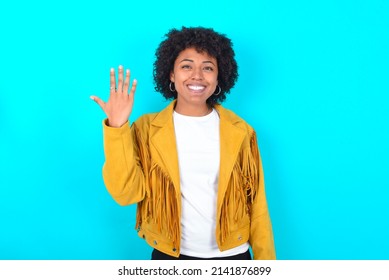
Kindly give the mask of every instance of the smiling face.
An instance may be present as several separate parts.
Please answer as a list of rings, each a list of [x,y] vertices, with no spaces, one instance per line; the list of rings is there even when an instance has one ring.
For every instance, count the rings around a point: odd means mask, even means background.
[[[209,109],[206,100],[215,92],[218,82],[217,80],[218,74],[217,60],[213,57],[209,56],[206,52],[199,52],[194,48],[188,48],[179,53],[179,54],[175,61],[173,71],[171,72],[170,79],[174,84],[177,94],[177,101],[175,109],[178,113],[186,115],[198,116],[205,115]]]

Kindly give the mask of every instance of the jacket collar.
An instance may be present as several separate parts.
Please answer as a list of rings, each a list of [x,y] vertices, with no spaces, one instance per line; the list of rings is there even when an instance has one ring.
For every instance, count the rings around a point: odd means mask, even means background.
[[[227,186],[233,168],[240,150],[241,145],[246,135],[244,130],[238,124],[244,121],[230,111],[225,109],[220,105],[214,105],[220,117],[220,161],[219,184],[219,196],[218,200],[223,198],[223,195]],[[176,102],[174,99],[167,107],[157,114],[151,123],[151,143],[156,149],[160,155],[166,168],[172,179],[174,185],[179,194],[179,168],[173,120],[173,112]]]

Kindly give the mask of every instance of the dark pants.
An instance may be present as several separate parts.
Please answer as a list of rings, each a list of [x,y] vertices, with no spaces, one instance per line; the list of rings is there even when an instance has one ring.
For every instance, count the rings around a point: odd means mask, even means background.
[[[193,257],[180,254],[178,258],[166,254],[154,249],[152,253],[152,257],[151,260],[250,260],[252,259],[249,250],[248,250],[244,253],[243,253],[236,255],[225,257],[207,258],[203,258]]]

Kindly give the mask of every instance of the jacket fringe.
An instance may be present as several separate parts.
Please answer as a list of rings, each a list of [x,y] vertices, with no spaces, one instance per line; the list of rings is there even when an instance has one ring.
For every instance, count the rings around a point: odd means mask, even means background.
[[[158,230],[162,233],[162,230],[166,231],[169,239],[173,241],[174,245],[178,244],[178,240],[180,240],[180,225],[179,223],[177,199],[175,189],[171,179],[157,164],[154,164],[150,172],[151,178],[151,186],[152,191],[151,196],[152,198],[150,202],[152,202],[150,216],[158,226]]]
[[[146,196],[150,199],[145,199],[138,203],[136,217],[136,229],[140,230],[143,219],[151,219],[157,226],[160,233],[165,232],[167,233],[167,237],[172,240],[175,246],[179,243],[180,237],[180,227],[178,213],[178,206],[176,192],[171,179],[165,171],[156,163],[152,163],[152,166],[142,166],[145,175],[146,183]],[[134,125],[134,138],[136,145],[137,153],[140,158],[140,162],[146,164],[151,161],[148,148],[143,140],[137,127]]]
[[[235,164],[226,191],[221,208],[220,224],[221,234],[221,243],[225,241],[231,230],[231,226],[229,221],[234,221],[235,224],[245,216],[251,214],[251,208],[254,201],[259,183],[259,154],[255,132],[252,132],[250,139],[250,149],[245,149],[241,151]],[[161,233],[166,232],[168,238],[172,240],[175,247],[180,242],[180,223],[178,215],[178,198],[173,184],[171,179],[165,171],[156,163],[152,163],[151,166],[141,166],[145,175],[146,185],[146,196],[150,199],[145,199],[138,203],[136,218],[136,227],[138,231],[141,228],[143,219],[152,219],[157,226],[157,230]],[[147,142],[142,140],[141,133],[134,124],[134,146],[142,164],[146,164],[151,162]],[[234,216],[232,220],[230,216]]]
[[[221,242],[223,243],[230,232],[231,226],[228,222],[233,220],[236,223],[246,215],[251,215],[251,207],[254,201],[259,183],[259,155],[255,131],[250,138],[250,149],[246,149],[240,152],[238,159],[234,166],[221,208],[221,217],[220,221],[221,235]],[[233,215],[234,220],[228,216]],[[230,209],[236,210],[233,213]]]
[[[142,140],[141,134],[139,130],[135,124],[133,124],[133,138],[134,144],[135,154],[139,156],[139,161],[145,177],[146,182],[148,181],[147,175],[148,173],[149,168],[146,164],[148,163],[150,159],[149,150],[143,138]],[[136,219],[136,226],[135,226],[138,231],[140,230],[142,222],[142,210],[145,205],[144,201],[145,200],[141,201],[137,204]],[[149,196],[148,183],[146,183],[146,192],[146,196]],[[146,206],[145,212],[143,213],[148,213],[149,211]]]

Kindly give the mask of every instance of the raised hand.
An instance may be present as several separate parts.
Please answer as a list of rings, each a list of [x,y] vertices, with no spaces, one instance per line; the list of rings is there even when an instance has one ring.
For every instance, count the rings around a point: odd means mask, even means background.
[[[96,96],[89,97],[96,102],[102,109],[105,113],[108,119],[108,125],[112,127],[120,127],[127,122],[132,111],[134,100],[134,95],[137,85],[137,80],[133,80],[130,92],[128,92],[130,84],[130,70],[126,69],[125,80],[123,81],[124,76],[123,73],[123,67],[120,65],[118,71],[119,75],[117,88],[116,85],[115,70],[111,67],[110,74],[110,96],[107,103]]]

